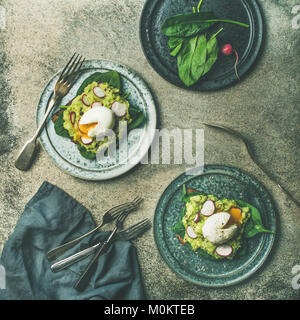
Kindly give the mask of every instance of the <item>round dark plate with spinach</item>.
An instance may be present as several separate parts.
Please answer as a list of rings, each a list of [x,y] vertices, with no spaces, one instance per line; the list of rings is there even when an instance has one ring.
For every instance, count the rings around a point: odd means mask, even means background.
[[[264,263],[269,255],[276,236],[277,215],[273,200],[266,188],[255,178],[240,169],[219,164],[205,165],[203,173],[198,175],[188,175],[184,173],[173,180],[164,191],[158,201],[155,211],[153,227],[155,242],[162,257],[172,271],[184,279],[194,284],[207,287],[223,287],[239,283],[254,274]],[[242,203],[251,205],[251,214],[254,218],[259,213],[262,225],[274,233],[256,232],[245,239],[241,251],[231,260],[227,259],[217,260],[209,258],[191,250],[187,245],[183,245],[178,239],[174,227],[181,218],[184,202],[182,201],[183,185],[187,188],[198,190],[205,194],[212,194],[219,198],[232,199]],[[257,211],[252,210],[253,206]]]
[[[179,87],[196,91],[204,91],[217,90],[233,84],[238,81],[234,71],[235,55],[225,56],[219,52],[218,59],[209,72],[205,75],[195,84],[189,87],[184,84],[178,76],[177,59],[170,55],[170,50],[168,46],[168,37],[161,32],[161,27],[166,19],[177,14],[192,13],[193,7],[197,7],[199,0],[146,0],[140,19],[140,40],[145,55],[149,63],[159,75],[169,82]],[[222,27],[225,29],[218,35],[219,49],[229,42],[237,51],[239,55],[238,73],[241,80],[250,70],[258,56],[262,45],[264,28],[261,11],[259,6],[255,0],[203,0],[201,7],[201,11],[205,12],[212,11],[217,18],[239,21],[249,25],[249,29],[233,24],[219,22],[207,31],[208,37],[215,33]]]

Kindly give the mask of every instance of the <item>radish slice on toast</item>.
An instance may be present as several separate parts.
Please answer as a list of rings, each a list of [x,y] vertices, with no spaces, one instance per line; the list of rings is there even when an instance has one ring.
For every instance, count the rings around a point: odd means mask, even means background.
[[[213,201],[212,200],[208,200],[206,201],[205,201],[203,205],[201,210],[201,214],[207,217],[212,215],[215,211],[215,205]]]
[[[93,93],[94,93],[96,97],[100,98],[104,98],[105,96],[105,92],[99,87],[97,86],[93,88]]]
[[[223,257],[227,257],[231,255],[233,251],[233,248],[231,246],[227,245],[221,245],[216,248],[216,252],[219,256]]]
[[[73,125],[75,122],[76,115],[75,112],[71,112],[70,115],[70,120]]]
[[[96,101],[98,102],[93,102],[91,106],[91,108],[100,107],[104,106],[101,104],[103,103]]]
[[[80,138],[83,144],[88,145],[92,143],[93,142],[93,138],[86,138],[82,137]]]
[[[85,93],[82,97],[82,101],[84,105],[89,106],[90,106],[90,104],[87,98],[86,94]]]
[[[197,235],[194,230],[192,226],[188,226],[186,230],[187,234],[190,238],[195,239],[197,238]]]
[[[122,117],[126,115],[127,110],[127,106],[124,104],[116,101],[112,103],[112,108],[111,108],[113,112],[114,112],[117,117]]]
[[[199,212],[197,212],[195,217],[193,221],[196,223],[197,221],[198,223],[198,221],[200,217],[200,216]]]

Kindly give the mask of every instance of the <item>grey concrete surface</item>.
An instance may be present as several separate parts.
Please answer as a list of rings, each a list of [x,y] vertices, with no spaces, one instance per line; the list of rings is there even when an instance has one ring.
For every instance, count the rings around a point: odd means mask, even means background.
[[[100,221],[102,210],[141,192],[145,200],[140,210],[129,218],[128,224],[145,217],[152,219],[156,203],[162,191],[186,167],[175,165],[139,165],[126,175],[107,182],[91,182],[79,180],[64,173],[54,165],[42,149],[30,171],[20,172],[14,166],[14,161],[21,146],[33,134],[35,127],[35,110],[41,93],[49,78],[64,65],[74,51],[78,51],[88,59],[109,59],[123,63],[137,72],[150,86],[156,99],[161,128],[203,128],[202,122],[211,121],[227,124],[239,130],[252,142],[258,159],[295,197],[300,198],[299,137],[300,120],[299,115],[299,36],[300,30],[292,29],[292,9],[299,1],[295,0],[259,1],[263,9],[267,30],[264,51],[255,68],[240,84],[222,91],[211,93],[192,93],[173,86],[160,78],[147,62],[140,47],[138,31],[140,14],[145,0],[66,0],[62,1],[30,0],[1,0],[0,5],[6,9],[6,28],[0,31],[0,160],[0,251],[14,228],[26,202],[30,199],[44,180],[58,185],[93,212],[96,221]],[[211,129],[205,129],[205,163],[220,163],[239,167],[256,176],[271,191],[278,209],[279,227],[278,240],[270,257],[262,269],[248,280],[232,287],[216,289],[208,289],[195,286],[176,276],[166,265],[158,252],[151,231],[135,242],[137,248],[148,299],[300,299],[300,290],[293,289],[291,282],[293,278],[292,267],[300,263],[300,211],[251,161],[238,141],[227,135]]]

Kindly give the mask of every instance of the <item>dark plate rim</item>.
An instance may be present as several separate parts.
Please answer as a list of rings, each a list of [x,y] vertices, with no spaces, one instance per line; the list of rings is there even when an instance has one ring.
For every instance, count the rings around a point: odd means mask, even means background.
[[[242,275],[235,279],[230,279],[225,282],[227,283],[206,283],[200,280],[196,281],[181,273],[176,269],[168,259],[159,242],[159,237],[157,227],[157,221],[158,217],[157,212],[158,207],[164,195],[172,184],[185,174],[184,172],[178,175],[174,178],[168,184],[162,192],[156,204],[154,212],[153,223],[153,234],[156,246],[160,254],[164,261],[171,270],[177,275],[183,279],[200,287],[215,288],[227,287],[238,284],[244,281],[250,277],[261,268],[268,258],[270,254],[278,234],[277,226],[278,226],[277,208],[271,195],[267,188],[255,177],[242,169],[228,165],[218,164],[205,164],[203,173],[212,170],[217,169],[221,170],[228,169],[242,174],[248,178],[257,185],[263,190],[264,194],[269,200],[273,210],[272,214],[270,215],[273,220],[273,230],[277,233],[273,234],[268,234],[269,238],[266,249],[258,261],[247,273]]]
[[[185,86],[178,77],[170,79],[166,76],[166,72],[161,71],[161,63],[159,67],[153,62],[153,58],[149,57],[146,51],[147,46],[144,43],[148,43],[143,36],[143,33],[148,34],[144,29],[143,19],[147,10],[149,5],[156,6],[160,0],[146,0],[141,13],[139,23],[139,35],[140,45],[146,59],[155,72],[162,78],[169,83],[175,86],[189,91],[204,92],[216,91],[228,88],[229,87],[240,82],[236,77],[233,71],[227,78],[224,78],[224,82],[219,86],[220,80],[209,80],[200,82],[190,87]],[[259,57],[263,48],[263,44],[265,29],[261,7],[256,0],[241,0],[248,8],[248,12],[251,12],[252,21],[250,21],[250,25],[252,36],[252,42],[256,41],[256,46],[249,49],[251,55],[244,67],[239,73],[241,80],[252,70],[256,61]],[[255,19],[258,30],[254,34],[252,23]],[[253,13],[255,13],[256,17],[253,17]],[[162,70],[166,70],[163,66]],[[151,45],[147,47],[152,48]]]

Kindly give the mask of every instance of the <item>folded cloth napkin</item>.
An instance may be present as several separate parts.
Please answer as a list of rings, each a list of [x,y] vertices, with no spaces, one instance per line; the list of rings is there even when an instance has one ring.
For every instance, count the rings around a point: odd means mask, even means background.
[[[91,279],[88,287],[81,294],[72,287],[92,257],[90,256],[66,269],[56,273],[51,272],[50,265],[54,262],[48,262],[45,255],[51,249],[61,244],[69,241],[93,229],[96,225],[89,211],[61,189],[45,181],[38,191],[27,204],[16,226],[14,231],[5,244],[0,261],[0,265],[5,271],[5,289],[0,289],[0,299],[42,300],[73,299],[95,299],[136,300],[145,298],[141,275],[135,247],[128,241],[115,240],[106,253],[99,257],[97,268]],[[99,232],[84,239],[80,243],[65,253],[60,259],[76,252],[107,237],[108,233]]]

